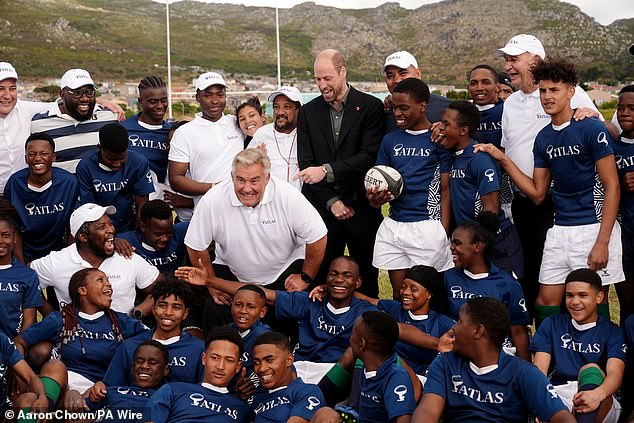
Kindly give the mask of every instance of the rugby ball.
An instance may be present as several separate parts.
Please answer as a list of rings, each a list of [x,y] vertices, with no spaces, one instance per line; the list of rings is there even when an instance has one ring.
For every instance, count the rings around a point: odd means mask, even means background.
[[[403,189],[403,180],[401,175],[398,171],[391,167],[383,165],[377,165],[368,170],[364,179],[364,183],[366,190],[370,189],[378,185],[380,190],[384,190],[387,189],[395,198],[399,196]]]

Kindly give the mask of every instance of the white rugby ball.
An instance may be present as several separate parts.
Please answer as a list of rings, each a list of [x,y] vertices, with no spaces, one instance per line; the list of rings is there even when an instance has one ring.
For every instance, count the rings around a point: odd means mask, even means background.
[[[398,171],[391,167],[383,165],[378,165],[369,169],[364,178],[364,183],[366,190],[370,189],[375,186],[379,185],[379,190],[383,190],[387,189],[395,198],[401,194],[403,189],[403,180],[401,175]]]

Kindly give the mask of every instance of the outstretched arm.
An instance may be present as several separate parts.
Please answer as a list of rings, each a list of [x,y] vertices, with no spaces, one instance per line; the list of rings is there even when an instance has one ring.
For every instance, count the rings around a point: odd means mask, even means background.
[[[245,283],[226,280],[221,278],[216,277],[210,264],[211,274],[199,256],[197,260],[192,262],[197,263],[196,267],[183,266],[178,268],[175,272],[176,277],[196,286],[205,286],[229,295],[233,295],[240,288],[245,285]],[[268,304],[274,304],[276,297],[276,291],[264,288],[261,288],[265,291],[266,299]],[[196,250],[191,250],[187,247],[190,252]],[[189,257],[192,257],[191,252]]]

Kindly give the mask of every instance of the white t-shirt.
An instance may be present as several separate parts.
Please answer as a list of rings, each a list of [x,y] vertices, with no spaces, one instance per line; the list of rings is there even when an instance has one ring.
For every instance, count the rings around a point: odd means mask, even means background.
[[[243,148],[244,136],[236,124],[235,115],[223,115],[216,123],[203,118],[201,113],[197,113],[194,120],[182,126],[176,130],[170,144],[169,161],[184,163],[189,163],[188,177],[195,181],[216,183],[226,180],[230,180],[231,164],[233,159]],[[193,198],[196,204],[200,199],[200,195]]]
[[[216,264],[226,264],[240,281],[263,285],[267,285],[275,281],[279,276],[293,261],[305,258],[305,245],[316,242],[327,234],[327,228],[316,210],[301,193],[288,184],[272,176],[258,205],[254,208],[244,206],[236,195],[232,181],[224,182],[210,190],[203,196],[191,220],[185,239],[185,245],[200,252],[206,250],[212,241],[216,241]]]
[[[133,308],[136,294],[135,286],[141,289],[147,288],[156,280],[159,274],[159,270],[145,261],[141,256],[134,254],[131,259],[127,259],[115,252],[114,255],[104,260],[99,267],[107,276],[113,290],[111,309],[128,314]],[[37,274],[42,288],[53,286],[57,297],[61,303],[70,303],[70,297],[68,291],[68,286],[71,276],[81,269],[93,267],[80,256],[75,243],[59,251],[53,251],[49,255],[33,261],[30,266]]]
[[[44,112],[50,107],[50,103],[23,101],[18,99],[16,104],[12,111],[5,117],[0,119],[0,192],[3,192],[7,181],[12,174],[26,167],[25,158],[25,142],[31,133],[31,120],[36,114]]]
[[[272,123],[262,127],[257,130],[247,148],[255,148],[265,143],[267,153],[271,162],[271,174],[274,176],[291,184],[297,189],[301,191],[302,183],[300,179],[293,181],[293,177],[300,171],[299,167],[297,153],[297,128],[288,134],[279,132],[274,128],[274,124]]]
[[[544,112],[540,100],[539,89],[536,89],[533,93],[527,94],[520,90],[508,97],[504,103],[502,118],[502,136],[501,145],[509,157],[520,169],[524,173],[532,178],[534,167],[533,147],[536,136],[545,126],[551,122],[551,116]],[[577,86],[571,102],[571,108],[589,108],[599,112],[591,99],[583,89]],[[604,120],[600,114],[600,120]]]

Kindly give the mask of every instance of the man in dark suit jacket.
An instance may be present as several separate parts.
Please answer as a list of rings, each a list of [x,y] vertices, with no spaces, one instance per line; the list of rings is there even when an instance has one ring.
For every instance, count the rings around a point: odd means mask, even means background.
[[[351,256],[358,262],[362,279],[361,293],[378,298],[378,270],[372,266],[372,260],[375,237],[382,218],[380,210],[370,206],[365,195],[364,176],[368,169],[374,166],[377,154],[384,132],[383,106],[380,100],[357,90],[347,84],[345,60],[342,54],[335,50],[324,50],[317,56],[314,66],[315,80],[322,95],[303,106],[300,110],[298,120],[298,157],[301,170],[297,176],[304,182],[302,192],[319,212],[328,228],[328,242],[322,267],[317,276],[318,283],[325,281],[327,266],[333,259],[343,254],[347,244]]]

